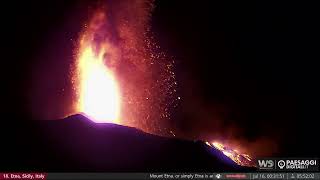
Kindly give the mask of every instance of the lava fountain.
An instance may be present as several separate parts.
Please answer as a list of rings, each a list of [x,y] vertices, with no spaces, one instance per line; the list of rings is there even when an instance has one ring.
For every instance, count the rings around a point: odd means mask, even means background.
[[[113,70],[108,65],[112,59],[108,55],[112,49],[111,45],[106,41],[99,41],[97,38],[99,34],[99,30],[103,27],[106,20],[106,15],[102,12],[97,12],[94,16],[84,32],[81,34],[80,43],[78,51],[77,64],[78,78],[78,91],[79,101],[77,105],[77,111],[83,113],[95,122],[104,123],[106,122],[119,123],[120,115],[120,94],[118,85]]]
[[[153,1],[146,0],[136,1],[126,0],[128,1],[107,1],[99,3],[93,6],[79,36],[75,52],[75,62],[72,74],[72,82],[75,96],[74,107],[74,113],[81,113],[96,122],[101,123],[114,123],[137,128],[149,133],[166,136],[173,130],[169,124],[172,112],[177,105],[178,98],[176,91],[177,83],[175,79],[175,74],[173,70],[173,59],[165,54],[155,42],[149,21],[153,7]]]

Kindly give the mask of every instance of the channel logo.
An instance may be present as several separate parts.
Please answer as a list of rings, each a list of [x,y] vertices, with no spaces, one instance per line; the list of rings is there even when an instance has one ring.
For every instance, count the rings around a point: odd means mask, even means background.
[[[275,161],[273,160],[263,159],[259,159],[258,162],[258,168],[264,170],[272,170],[276,167],[274,167],[275,165]]]
[[[272,158],[268,159],[264,158],[265,159],[258,159],[257,162],[257,166],[258,170],[268,170],[287,171],[318,171],[319,169],[319,164],[318,159],[314,158],[280,158],[282,159]]]
[[[279,160],[277,164],[280,169],[283,169],[284,168],[286,164],[284,160]]]

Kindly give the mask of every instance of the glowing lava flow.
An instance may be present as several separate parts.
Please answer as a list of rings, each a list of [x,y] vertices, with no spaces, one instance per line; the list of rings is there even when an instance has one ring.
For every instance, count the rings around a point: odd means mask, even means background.
[[[254,167],[255,166],[253,161],[252,157],[251,157],[247,154],[243,154],[236,150],[232,149],[228,147],[227,147],[221,143],[214,141],[216,142],[208,143],[210,142],[206,142],[207,145],[216,149],[220,151],[226,156],[230,158],[232,160],[239,165],[244,166],[250,167]]]
[[[105,65],[111,60],[106,56],[111,46],[106,42],[96,41],[97,34],[102,25],[105,20],[105,15],[102,13],[97,13],[81,37],[78,51],[77,64],[77,68],[78,76],[76,77],[78,82],[78,92],[79,100],[77,107],[78,112],[82,112],[91,119],[96,122],[102,123],[106,122],[119,123],[120,109],[120,98],[119,91],[114,74],[111,69]]]

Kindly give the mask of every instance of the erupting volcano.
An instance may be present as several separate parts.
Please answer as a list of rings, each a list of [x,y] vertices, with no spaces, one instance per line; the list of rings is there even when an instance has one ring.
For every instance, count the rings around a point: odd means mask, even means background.
[[[319,54],[316,50],[314,40],[318,33],[314,26],[318,10],[315,5],[299,3],[275,3],[260,1],[255,3],[221,1],[101,0],[78,0],[62,1],[50,0],[46,1],[6,1],[4,15],[5,57],[2,64],[3,90],[1,101],[1,141],[3,145],[0,160],[0,172],[112,172],[116,173],[135,172],[247,172],[261,168],[268,170],[271,165],[268,160],[289,157],[320,157],[318,147],[312,146],[318,136],[317,120],[318,108],[316,81],[317,67],[313,62]],[[277,168],[276,162],[271,168]]]
[[[160,50],[158,46],[153,42],[148,23],[148,17],[152,8],[152,3],[145,3],[143,0],[142,3],[134,2],[134,10],[125,3],[114,4],[110,8],[100,7],[93,12],[80,35],[78,44],[76,50],[76,58],[74,78],[75,92],[77,96],[76,108],[76,112],[83,114],[93,121],[99,123],[111,123],[124,125],[138,128],[146,132],[163,136],[169,136],[173,133],[166,123],[170,118],[170,109],[177,106],[177,101],[181,99],[176,94],[176,85],[175,74],[173,70],[173,60]],[[248,155],[240,153],[217,142],[211,143],[206,142],[207,145],[221,152],[239,165],[244,166],[252,166],[252,158]],[[113,10],[119,8],[118,4],[122,9],[129,10],[125,13]],[[136,19],[129,17],[134,14],[138,16]]]

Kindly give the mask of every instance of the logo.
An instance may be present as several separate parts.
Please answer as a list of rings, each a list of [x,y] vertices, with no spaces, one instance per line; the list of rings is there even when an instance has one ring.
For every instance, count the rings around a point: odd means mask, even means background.
[[[285,167],[285,161],[283,160],[279,160],[278,163],[277,163],[279,168],[282,169]]]
[[[216,174],[216,178],[219,179],[221,178],[221,174]]]
[[[261,158],[263,159],[258,159],[257,162],[256,167],[260,170],[268,170],[287,171],[317,171],[320,169],[319,166],[319,159],[315,158],[267,158]]]
[[[274,169],[274,160],[268,160],[264,159],[262,160],[258,160],[258,165],[259,169],[267,170],[271,170]]]
[[[319,166],[317,162],[317,159],[287,159],[285,163],[286,165],[286,169],[289,170],[309,170],[313,169],[318,170],[319,168]]]

